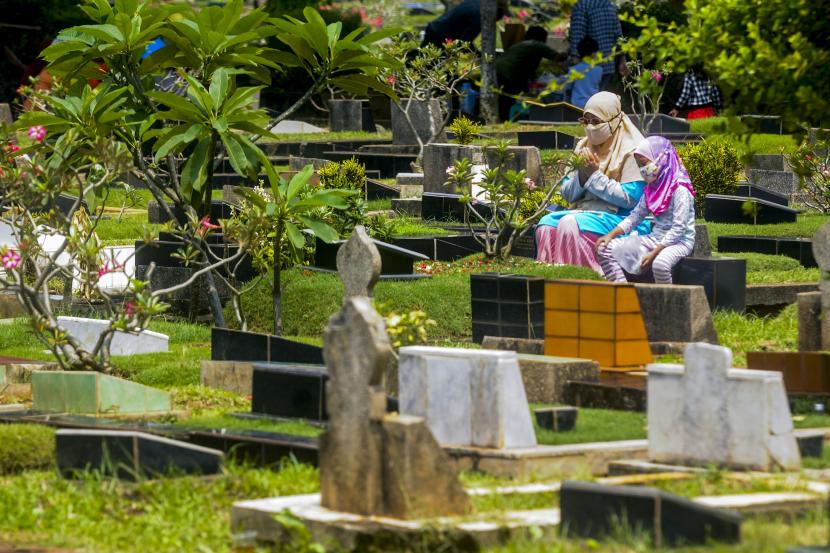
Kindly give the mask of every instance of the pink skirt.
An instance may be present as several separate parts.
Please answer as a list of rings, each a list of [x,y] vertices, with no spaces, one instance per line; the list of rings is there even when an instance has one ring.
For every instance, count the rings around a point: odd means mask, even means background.
[[[595,254],[594,247],[599,235],[586,232],[580,232],[576,219],[572,216],[565,216],[560,219],[557,227],[541,225],[536,228],[537,261],[556,264],[576,265],[586,267],[601,275],[603,272]]]

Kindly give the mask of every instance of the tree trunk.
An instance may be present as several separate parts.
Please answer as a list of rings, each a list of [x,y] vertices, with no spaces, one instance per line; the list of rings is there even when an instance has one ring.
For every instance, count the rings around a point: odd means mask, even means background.
[[[281,336],[283,328],[282,320],[281,289],[281,240],[284,230],[282,224],[278,224],[274,240],[274,256],[273,285],[273,303],[274,325],[274,335]]]
[[[497,5],[497,0],[481,0],[481,68],[482,80],[480,90],[480,101],[483,117],[488,124],[498,123],[498,103],[494,88],[497,84],[495,65],[496,25]]]
[[[208,298],[214,325],[219,328],[226,328],[226,324],[218,291],[212,271],[208,271],[205,275],[208,291]],[[214,173],[214,163],[208,163],[208,171],[202,205],[201,208],[202,216],[210,217],[212,201],[212,188]],[[209,159],[213,160],[216,152],[216,145],[218,141],[218,136],[215,132],[209,153]],[[204,249],[209,252],[209,244],[204,240]],[[205,261],[208,265],[211,261],[209,256],[205,255]],[[198,280],[193,286],[198,288]]]

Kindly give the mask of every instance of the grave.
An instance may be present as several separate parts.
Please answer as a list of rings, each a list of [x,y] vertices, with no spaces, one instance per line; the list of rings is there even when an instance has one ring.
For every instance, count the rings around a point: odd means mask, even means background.
[[[541,428],[558,432],[563,432],[573,430],[575,426],[578,415],[578,409],[574,407],[551,407],[549,408],[543,408],[535,409],[534,413],[537,425]]]
[[[571,104],[564,102],[556,102],[540,105],[535,103],[530,105],[529,116],[529,121],[565,123],[578,123],[579,118],[583,116],[583,110]]]
[[[182,475],[207,475],[220,474],[223,470],[223,453],[219,451],[141,432],[109,430],[63,430],[56,431],[56,451],[58,470],[64,478],[72,478],[83,472],[94,470],[123,480],[138,481],[142,479]]]
[[[498,336],[524,338],[544,338],[544,279],[540,277],[492,273],[470,274],[472,333],[474,343],[481,343],[484,336]]]
[[[211,360],[216,361],[253,361],[323,365],[323,351],[320,347],[271,335],[213,327],[211,331]]]
[[[107,413],[120,414],[134,414],[165,413],[171,410],[171,398],[167,392],[102,373],[87,371],[34,371],[31,380],[33,403],[32,408],[37,411],[65,413],[76,413],[99,414]]]
[[[668,344],[699,342],[718,343],[718,335],[714,325],[708,301],[703,287],[677,284],[666,285],[658,284],[635,284],[648,339],[653,348],[655,343]]]
[[[557,131],[520,131],[516,133],[518,146],[530,146],[538,148],[540,150],[566,150],[570,151],[574,150],[578,138],[572,135]]]
[[[752,114],[748,115],[743,115],[740,117],[741,121],[757,133],[768,134],[784,134],[783,123],[779,116],[757,115]]]
[[[638,486],[617,486],[588,482],[564,481],[560,493],[561,525],[563,534],[569,537],[597,538],[610,537],[620,531],[647,532],[656,548],[689,544],[708,545],[712,540],[725,543],[740,543],[741,516],[731,511],[709,507],[657,489]]]
[[[11,125],[14,121],[11,109],[10,104],[6,103],[0,103],[0,124]]]
[[[453,166],[458,159],[470,159],[473,165],[487,165],[492,168],[496,162],[495,151],[491,148],[477,146],[437,143],[425,145],[423,158],[424,178],[422,191],[432,193],[448,193],[457,194],[459,191],[445,185],[448,176],[447,169]],[[508,150],[512,157],[505,165],[504,170],[525,170],[529,178],[540,184],[544,182],[541,167],[541,157],[538,149],[532,146],[509,146]]]
[[[368,99],[331,99],[328,101],[329,113],[329,127],[332,132],[353,131],[375,132],[375,125],[370,103]]]
[[[420,198],[424,187],[424,177],[423,173],[400,173],[396,175],[396,184],[400,192],[400,198],[403,199]]]
[[[413,280],[430,278],[430,275],[414,272],[414,262],[428,261],[429,257],[415,251],[408,250],[402,247],[372,239],[375,246],[380,253],[382,264],[381,280]],[[314,264],[310,269],[325,272],[337,272],[337,258],[339,250],[346,241],[338,240],[327,243],[316,237],[315,248]]]
[[[719,309],[732,310],[740,313],[745,310],[746,302],[746,260],[724,257],[701,257],[689,256],[681,260],[675,267],[673,273],[673,283],[681,285],[703,285],[712,312]]]
[[[822,350],[821,305],[821,292],[815,292],[806,292],[797,294],[798,312],[798,325],[799,339],[798,350],[801,352],[810,352]]]
[[[140,240],[135,242],[135,262],[137,278],[143,279],[150,264],[155,262],[157,270],[161,268],[170,268],[183,269],[189,275],[193,268],[184,266],[184,262],[178,257],[179,253],[184,247],[184,243],[174,239],[173,235],[166,235],[150,243],[146,243]],[[232,270],[235,278],[241,281],[247,281],[256,277],[258,273],[253,267],[250,256],[246,254],[232,262],[230,270],[227,264],[218,269],[224,276],[229,277]],[[207,246],[214,256],[227,259],[236,255],[238,251],[238,246],[234,244],[225,242],[221,235],[214,235],[209,237]],[[154,286],[155,289],[172,285],[177,283],[177,271],[160,271],[156,278],[161,278],[163,286]],[[172,240],[161,240],[168,237]]]
[[[652,355],[635,285],[594,281],[563,280],[546,281],[545,290],[545,355],[587,358],[597,360],[603,369],[634,370],[652,361]]]
[[[821,349],[826,351],[830,349],[830,319],[827,315],[830,311],[830,280],[827,279],[830,274],[830,223],[826,223],[817,232],[813,238],[812,246],[814,257],[821,272],[822,276],[819,283],[819,287],[821,294]]]
[[[412,170],[412,165],[417,159],[417,154],[399,153],[392,153],[361,151],[328,151],[319,154],[328,161],[340,162],[354,158],[366,167],[367,174],[375,171],[378,179],[394,178],[398,173]]]
[[[749,224],[775,224],[796,222],[798,211],[777,203],[758,198],[728,195],[707,194],[704,199],[704,217],[707,222],[720,223]]]
[[[598,363],[590,359],[583,359],[519,353],[518,360],[525,392],[528,401],[532,403],[566,403],[566,386],[570,381],[596,382],[600,380],[600,368]]]
[[[137,333],[129,333],[118,330],[113,335],[110,348],[111,355],[120,356],[150,353],[169,352],[169,337],[163,334],[148,330],[142,330]],[[110,328],[111,322],[106,320],[64,316],[59,316],[57,320],[59,327],[78,341],[82,348],[91,352],[97,344],[101,335]]]
[[[465,205],[461,202],[461,195],[455,194],[432,192],[423,192],[421,197],[420,204],[421,218],[427,221],[464,222]],[[484,206],[477,206],[477,210],[482,211]]]
[[[689,134],[691,131],[689,122],[685,119],[657,113],[659,114],[650,114],[647,116],[648,122],[648,129],[644,130],[640,120],[640,116],[636,114],[629,114],[630,120],[642,131],[647,135],[660,135]]]
[[[365,182],[365,195],[367,200],[390,199],[401,197],[401,192],[397,187],[388,185],[374,179],[367,178]]]
[[[536,440],[515,352],[410,346],[399,349],[400,410],[402,414],[423,417],[436,440],[443,445],[504,449],[536,446]]]
[[[430,260],[451,261],[483,251],[483,247],[472,234],[463,234],[433,237],[393,238],[392,244],[426,255]]]
[[[789,207],[789,196],[784,194],[779,193],[757,185],[749,183],[745,183],[737,185],[734,196],[737,196],[750,198],[754,198],[781,205],[785,207]]]
[[[278,363],[258,363],[253,365],[252,384],[252,413],[284,418],[299,418],[321,423],[328,419],[326,400],[326,384],[328,378],[324,367]]]
[[[735,468],[769,471],[776,469],[799,470],[801,465],[786,394],[781,373],[730,368],[733,354],[726,348],[701,343],[688,345],[685,352],[685,365],[652,364],[648,369],[648,439],[650,460],[661,463],[706,466],[713,464]]]
[[[781,372],[785,389],[788,395],[801,394],[830,395],[830,353],[814,351],[808,352],[747,352],[747,368],[762,371]]]
[[[806,268],[818,267],[813,252],[812,240],[808,238],[792,237],[759,236],[739,235],[725,235],[718,237],[718,251],[724,253],[759,253],[769,255],[783,255],[797,260]]]
[[[414,131],[407,121],[406,116],[402,110],[395,102],[391,102],[391,123],[393,140],[393,144],[418,144],[415,132],[424,144],[436,138],[433,141],[440,142],[445,141],[445,134],[443,130],[439,131],[439,127],[443,122],[443,116],[439,99],[431,99],[427,101],[409,100],[402,97],[401,104],[408,114],[414,127]]]
[[[781,171],[745,168],[746,179],[755,184],[780,194],[791,196],[800,190],[800,185],[799,178],[792,172],[788,170]]]

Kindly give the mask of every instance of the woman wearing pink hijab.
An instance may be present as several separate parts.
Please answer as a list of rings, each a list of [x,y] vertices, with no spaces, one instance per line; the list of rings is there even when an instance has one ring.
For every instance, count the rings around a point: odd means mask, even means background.
[[[618,236],[627,234],[641,223],[650,213],[655,215],[651,233],[641,236],[641,246],[648,252],[642,259],[640,266],[644,269],[652,265],[655,283],[672,284],[672,269],[682,258],[691,254],[694,248],[695,232],[694,190],[687,171],[670,141],[662,137],[653,136],[642,140],[634,152],[634,156],[646,185],[643,195],[634,210],[610,232],[596,241],[596,249],[600,263],[607,280],[621,282],[626,280],[623,270],[613,254],[614,250],[625,239]]]

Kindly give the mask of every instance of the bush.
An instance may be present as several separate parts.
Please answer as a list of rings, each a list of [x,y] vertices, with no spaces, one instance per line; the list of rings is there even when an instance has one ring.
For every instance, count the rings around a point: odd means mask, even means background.
[[[480,125],[463,115],[456,118],[449,127],[454,136],[453,141],[460,145],[470,145],[480,132]]]
[[[708,194],[733,194],[743,169],[743,164],[734,145],[723,141],[711,140],[705,140],[699,143],[686,145],[678,149],[678,153],[688,171],[696,192],[696,210],[699,217],[703,211],[704,197]]]
[[[321,186],[326,189],[352,190],[358,193],[348,198],[349,207],[344,210],[331,210],[325,220],[330,225],[342,236],[348,236],[356,226],[365,223],[368,206],[365,197],[364,189],[365,183],[365,166],[352,157],[341,162],[330,162],[318,170]]]
[[[0,425],[0,475],[12,474],[28,470],[48,469],[53,467],[56,459],[54,429],[44,426],[29,424]]]

